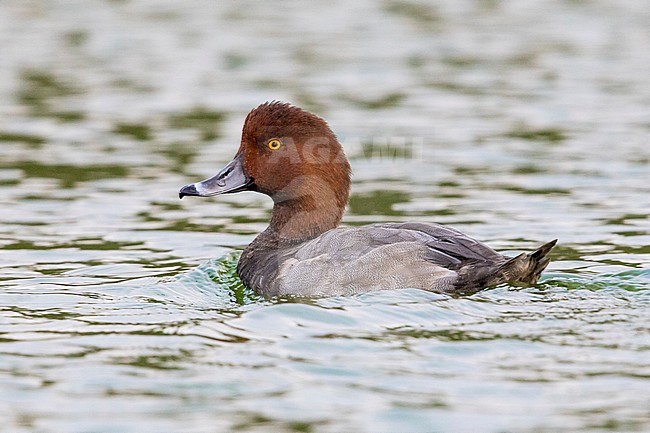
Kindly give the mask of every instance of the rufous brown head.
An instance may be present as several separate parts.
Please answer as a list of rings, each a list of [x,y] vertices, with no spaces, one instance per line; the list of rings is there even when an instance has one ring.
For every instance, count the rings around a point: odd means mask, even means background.
[[[348,199],[350,183],[350,166],[339,142],[325,121],[317,116],[287,103],[274,101],[265,103],[254,109],[247,116],[244,124],[240,146],[233,160],[216,175],[203,181],[184,186],[178,196],[199,196],[203,197],[247,190],[260,192],[271,197],[276,205],[284,203],[294,203],[306,209],[332,205],[340,210],[337,222]]]

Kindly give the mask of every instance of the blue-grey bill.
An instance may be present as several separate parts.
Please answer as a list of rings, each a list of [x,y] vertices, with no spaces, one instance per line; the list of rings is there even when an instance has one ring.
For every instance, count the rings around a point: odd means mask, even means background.
[[[179,192],[179,198],[181,199],[185,196],[192,196],[207,197],[221,194],[232,193],[247,190],[252,183],[252,179],[246,174],[242,162],[243,154],[239,154],[235,158],[213,177],[182,187]]]

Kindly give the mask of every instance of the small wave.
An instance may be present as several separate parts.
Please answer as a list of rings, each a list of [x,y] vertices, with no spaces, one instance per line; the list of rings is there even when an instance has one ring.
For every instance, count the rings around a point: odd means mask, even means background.
[[[540,284],[546,288],[560,287],[572,290],[578,289],[595,291],[600,290],[616,289],[631,292],[643,292],[650,289],[650,268],[646,269],[631,269],[615,273],[607,273],[590,276],[583,274],[555,273],[547,274]]]
[[[171,303],[191,306],[198,309],[212,309],[237,310],[243,306],[257,302],[262,299],[251,290],[245,287],[237,275],[236,267],[240,252],[233,252],[224,256],[207,260],[190,270],[181,274],[140,285],[140,290],[136,289],[138,296],[144,297],[147,302],[158,303]]]

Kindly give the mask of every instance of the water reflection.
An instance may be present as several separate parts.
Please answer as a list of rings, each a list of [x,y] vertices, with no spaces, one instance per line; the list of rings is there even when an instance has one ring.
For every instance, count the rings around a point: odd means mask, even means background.
[[[643,2],[560,2],[542,5],[492,1],[433,3],[407,1],[289,4],[198,2],[190,8],[144,0],[83,3],[10,1],[0,4],[0,42],[3,54],[0,70],[0,280],[0,424],[9,430],[159,431],[429,431],[648,430],[648,313],[650,309],[647,114],[647,5]],[[511,255],[559,236],[552,263],[540,284],[531,288],[508,286],[459,298],[412,290],[323,299],[262,299],[241,286],[234,272],[238,251],[266,226],[271,202],[257,194],[241,194],[200,202],[177,201],[178,186],[213,173],[235,154],[246,112],[269,99],[286,99],[324,116],[341,139],[353,164],[353,191],[345,224],[414,220],[448,223]]]

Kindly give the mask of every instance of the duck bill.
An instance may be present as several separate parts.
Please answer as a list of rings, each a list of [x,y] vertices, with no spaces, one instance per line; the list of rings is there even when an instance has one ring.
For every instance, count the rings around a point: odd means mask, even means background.
[[[207,197],[222,194],[240,192],[248,189],[253,184],[253,180],[246,174],[243,165],[243,153],[240,153],[218,173],[214,176],[205,180],[184,186],[179,192],[179,198],[181,199],[185,196],[192,196]]]

